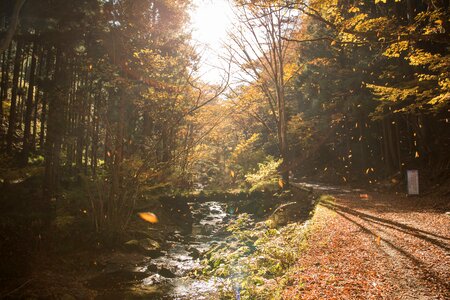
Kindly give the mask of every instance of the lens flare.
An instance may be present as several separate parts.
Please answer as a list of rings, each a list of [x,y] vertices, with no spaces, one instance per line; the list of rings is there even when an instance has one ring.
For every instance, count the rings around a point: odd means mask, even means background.
[[[137,215],[142,219],[150,223],[155,224],[153,223],[158,223],[158,219],[157,217],[154,213],[148,212],[142,212]]]

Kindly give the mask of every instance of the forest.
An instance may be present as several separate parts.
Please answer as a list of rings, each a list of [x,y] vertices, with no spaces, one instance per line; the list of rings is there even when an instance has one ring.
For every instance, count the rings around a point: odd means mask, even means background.
[[[450,200],[450,3],[446,0],[0,0],[0,299],[323,299],[419,299],[444,299],[449,296]],[[231,16],[220,49],[196,44],[192,24],[200,7],[226,5]],[[346,270],[353,265],[348,257],[375,270],[363,276],[356,271],[325,278],[316,266],[336,261]],[[408,170],[419,170],[418,195],[407,198]],[[322,244],[320,236],[343,238],[332,245],[343,252],[340,257]],[[218,10],[207,12],[212,24],[199,23],[218,35]],[[220,63],[210,67],[219,75],[211,81],[205,67],[212,52]],[[387,278],[383,284],[365,284],[370,276]],[[358,278],[359,283],[334,290],[329,288]],[[396,234],[410,235],[402,246]],[[349,244],[368,248],[344,251]],[[369,253],[378,253],[364,258],[350,252]],[[404,275],[417,279],[411,283],[403,282]],[[364,222],[387,228],[367,228]],[[356,240],[349,226],[365,241]],[[342,227],[337,218],[351,223]],[[395,262],[386,262],[382,252]]]

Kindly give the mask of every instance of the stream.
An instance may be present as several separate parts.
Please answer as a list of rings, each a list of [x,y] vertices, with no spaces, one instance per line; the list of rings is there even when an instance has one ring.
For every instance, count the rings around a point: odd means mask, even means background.
[[[206,251],[215,243],[219,242],[223,236],[223,230],[232,215],[226,213],[226,203],[210,201],[211,202],[196,202],[188,203],[194,221],[191,232],[183,232],[176,230],[169,235],[167,245],[162,252],[162,256],[155,258],[148,258],[138,265],[125,267],[120,270],[114,270],[101,275],[90,282],[91,288],[96,289],[99,293],[98,299],[210,299],[216,291],[216,278],[205,280],[194,279],[189,276],[190,272],[201,267],[199,255]]]
[[[201,256],[213,246],[224,241],[228,235],[225,227],[237,216],[232,212],[248,213],[266,217],[283,202],[274,201],[273,196],[267,197],[262,194],[253,199],[246,198],[239,200],[226,199],[225,201],[187,201],[186,211],[180,213],[188,212],[192,217],[192,226],[182,226],[170,230],[163,246],[157,255],[146,255],[144,259],[132,261],[124,254],[119,264],[112,261],[107,262],[101,274],[89,280],[88,286],[99,293],[97,299],[162,299],[167,300],[182,299],[218,299],[218,288],[221,284],[221,278],[200,279],[192,274],[196,270],[201,270]],[[308,200],[305,206],[297,207],[292,211],[296,219],[306,221],[311,208]],[[339,188],[301,183],[308,188],[337,192],[347,192]],[[174,211],[170,218],[177,219]]]

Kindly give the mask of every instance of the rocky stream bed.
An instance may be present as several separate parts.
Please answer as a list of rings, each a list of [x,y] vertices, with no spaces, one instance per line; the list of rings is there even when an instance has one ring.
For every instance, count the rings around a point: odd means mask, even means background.
[[[155,226],[149,226],[148,230],[155,232],[154,236],[159,236],[156,240],[145,238],[131,240],[124,245],[130,254],[117,253],[117,255],[108,257],[101,262],[101,272],[88,280],[87,286],[97,292],[97,299],[217,299],[218,287],[223,285],[223,278],[213,277],[197,276],[203,267],[201,263],[204,254],[213,247],[221,243],[226,243],[226,237],[230,234],[227,230],[227,226],[241,213],[248,213],[256,220],[263,220],[270,217],[280,224],[289,222],[290,219],[305,220],[309,213],[311,206],[311,199],[304,193],[302,201],[295,202],[269,197],[265,197],[250,199],[228,199],[224,198],[213,201],[207,198],[180,204],[179,200],[175,205],[171,199],[162,200],[145,209],[156,211],[161,217],[162,223]],[[132,253],[140,253],[136,259],[131,258]],[[288,209],[283,209],[284,205],[293,206]],[[164,226],[165,234],[160,233]]]

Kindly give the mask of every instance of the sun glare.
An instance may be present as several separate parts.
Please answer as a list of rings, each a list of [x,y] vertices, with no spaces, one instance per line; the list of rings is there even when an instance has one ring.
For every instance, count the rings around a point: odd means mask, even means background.
[[[221,65],[222,63],[219,57],[223,51],[223,43],[226,39],[227,35],[227,31],[232,27],[232,11],[228,0],[195,0],[194,3],[195,6],[191,13],[191,20],[193,32],[193,38],[194,42],[200,45],[200,52],[202,52],[202,57],[203,63],[201,67],[200,72],[204,73],[204,77],[205,81],[214,82],[220,81],[222,72],[216,67]]]

